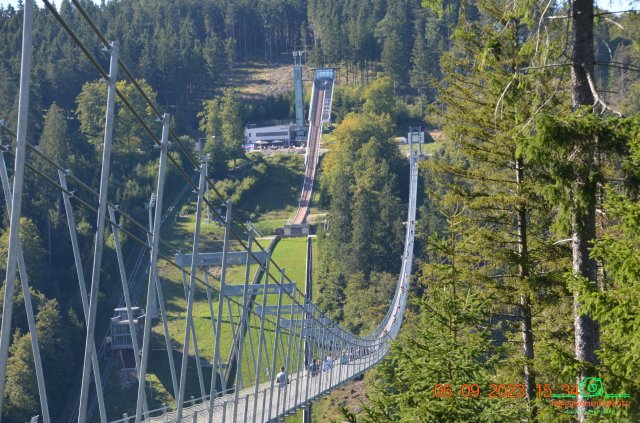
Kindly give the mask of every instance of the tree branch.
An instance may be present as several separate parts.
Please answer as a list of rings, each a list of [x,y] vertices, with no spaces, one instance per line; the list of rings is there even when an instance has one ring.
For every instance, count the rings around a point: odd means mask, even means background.
[[[494,128],[497,128],[497,120],[498,110],[509,88],[516,78],[518,74],[517,71],[502,92],[496,104],[496,106],[494,112]]]
[[[581,66],[585,69],[585,71],[590,89],[595,100],[593,107],[595,107],[598,103],[602,106],[604,110],[608,110],[620,117],[623,117],[622,113],[613,109],[606,104],[599,95],[596,90],[594,82],[590,74],[586,68],[584,62]]]
[[[535,54],[539,53],[538,52],[540,41],[540,29],[542,28],[544,19],[547,12],[550,6],[553,2],[553,0],[549,0],[542,13],[540,18],[537,30],[536,39],[536,43]]]

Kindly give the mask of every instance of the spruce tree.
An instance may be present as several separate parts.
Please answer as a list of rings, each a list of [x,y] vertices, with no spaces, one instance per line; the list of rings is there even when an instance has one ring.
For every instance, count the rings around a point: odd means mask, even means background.
[[[640,263],[637,252],[637,247],[640,243],[640,235],[637,229],[640,225],[640,205],[638,198],[640,171],[640,115],[632,118],[622,120],[614,119],[609,120],[604,124],[618,133],[628,146],[629,154],[621,161],[624,184],[610,182],[606,185],[604,194],[606,199],[602,206],[605,213],[607,222],[591,253],[592,258],[603,264],[601,291],[594,290],[588,280],[583,280],[576,286],[583,304],[581,309],[598,321],[601,329],[601,347],[597,352],[600,362],[598,373],[606,384],[606,391],[612,393],[629,393],[632,398],[637,398],[640,393],[640,384],[635,376],[639,372],[640,354],[640,330],[640,314],[637,310],[637,306],[640,302]],[[636,407],[618,407],[616,414],[611,417],[617,421],[637,421],[640,417],[640,410]]]
[[[464,242],[460,234],[467,222],[459,219],[464,204],[458,203],[444,211],[448,224],[446,232],[430,240],[429,247],[436,258],[433,263],[424,265],[420,270],[417,283],[425,294],[415,300],[416,316],[410,316],[397,342],[392,343],[391,353],[376,371],[371,396],[372,406],[366,407],[359,422],[441,422],[470,421],[481,422],[512,421],[517,417],[516,407],[505,407],[504,403],[489,398],[489,385],[492,381],[492,370],[497,364],[496,356],[498,352],[491,341],[491,332],[488,324],[491,307],[490,300],[475,292],[472,281],[479,276],[469,270],[469,258],[459,254],[460,242]]]
[[[532,134],[532,121],[541,107],[555,102],[545,102],[542,94],[550,89],[545,80],[550,71],[544,69],[539,73],[523,74],[522,70],[539,60],[538,54],[549,54],[535,49],[536,42],[535,33],[540,20],[531,10],[537,10],[535,1],[513,4],[506,8],[498,1],[478,2],[479,20],[462,15],[449,53],[444,55],[441,65],[445,76],[439,99],[446,109],[443,114],[449,158],[439,156],[431,165],[435,179],[431,185],[441,185],[468,208],[461,218],[466,220],[468,232],[463,231],[466,240],[460,248],[477,259],[476,266],[484,279],[475,286],[480,295],[493,299],[493,320],[497,323],[496,342],[505,343],[509,365],[496,367],[496,376],[509,380],[521,379],[525,389],[528,419],[535,419],[539,410],[536,389],[536,373],[546,368],[535,352],[535,340],[544,340],[554,336],[553,331],[535,316],[550,304],[560,303],[565,292],[560,275],[566,263],[566,256],[562,249],[552,244],[555,240],[547,230],[556,210],[536,189],[547,181],[542,178],[540,164],[533,160],[527,160],[523,153]],[[514,343],[518,331],[521,337],[519,354]]]
[[[233,89],[226,89],[221,100],[221,107],[220,114],[221,126],[220,130],[225,148],[227,157],[233,160],[235,165],[237,159],[243,156],[244,152],[243,148],[244,134],[242,123],[240,116],[240,105],[238,96]]]
[[[597,139],[586,137],[576,144],[575,161],[582,166],[582,170],[576,174],[572,190],[573,203],[571,208],[572,248],[573,275],[577,277],[586,278],[595,286],[597,285],[597,264],[590,256],[591,245],[596,238],[596,201],[598,163],[597,162]],[[594,60],[594,16],[594,0],[573,0],[572,5],[572,54],[571,59],[572,105],[574,109],[584,106],[593,108],[595,96],[591,87],[595,85]],[[599,347],[599,331],[598,322],[581,310],[579,293],[574,293],[575,359],[594,365],[598,363],[596,351]],[[577,379],[578,383],[584,378],[593,374],[591,370],[583,370]],[[580,413],[580,421],[586,421],[586,407],[578,407]]]
[[[227,152],[223,142],[222,133],[221,102],[219,98],[215,98],[204,102],[204,110],[198,114],[200,121],[200,130],[205,133],[204,153],[210,156],[208,164],[209,168],[209,174],[215,177],[221,177],[225,175],[228,169],[227,159],[228,160]]]

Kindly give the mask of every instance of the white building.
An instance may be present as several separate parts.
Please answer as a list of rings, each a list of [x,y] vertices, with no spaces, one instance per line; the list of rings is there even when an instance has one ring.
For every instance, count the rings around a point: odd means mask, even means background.
[[[254,144],[258,141],[265,141],[270,142],[277,141],[281,141],[286,145],[290,144],[291,137],[295,128],[295,125],[289,123],[285,124],[266,126],[248,125],[245,129],[245,144]]]

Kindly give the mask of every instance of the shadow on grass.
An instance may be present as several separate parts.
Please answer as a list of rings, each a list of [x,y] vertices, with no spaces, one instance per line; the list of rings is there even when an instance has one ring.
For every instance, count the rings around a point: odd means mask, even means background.
[[[303,180],[303,168],[304,156],[300,155],[287,155],[283,154],[266,157],[265,160],[267,164],[267,176],[260,189],[256,191],[254,195],[248,196],[239,204],[239,208],[244,211],[252,211],[259,215],[283,209],[289,207],[297,207],[300,188]]]
[[[178,392],[174,393],[172,380],[169,363],[169,355],[165,349],[154,349],[150,354],[149,365],[149,373],[154,375],[157,379],[157,384],[152,383],[153,391],[153,395],[152,400],[154,408],[162,406],[162,402],[166,402],[167,393],[174,399]],[[202,360],[203,387],[201,388],[197,371],[197,366],[195,356],[190,354],[188,358],[184,399],[188,401],[192,397],[196,399],[201,398],[203,391],[207,396],[210,391],[213,370],[210,364]],[[182,353],[174,349],[171,353],[175,368],[177,383],[180,384],[180,373],[182,358]],[[158,334],[154,334],[154,344],[160,344],[164,345],[164,340],[162,336]],[[216,389],[219,390],[221,384],[219,378],[217,378],[216,385]]]
[[[164,337],[157,333],[152,333],[151,346],[145,383],[145,391],[149,410],[159,409],[165,404],[171,408],[175,408],[175,398],[178,392],[174,392],[169,363],[169,355],[165,348]],[[135,415],[138,384],[134,383],[125,386],[120,384],[120,378],[115,376],[121,372],[122,366],[118,359],[114,368],[115,372],[109,380],[106,389],[105,396],[111,400],[107,402],[107,413],[110,421],[121,418],[124,412],[131,416]],[[187,369],[184,400],[189,401],[192,396],[197,399],[201,397],[202,393],[197,372],[196,360],[194,355],[188,355]],[[203,385],[205,394],[209,394],[212,375],[212,367],[203,363]],[[177,382],[179,385],[182,355],[180,351],[172,350],[171,357],[175,365]],[[91,419],[96,423],[100,419],[96,411]],[[218,377],[216,389],[220,390],[220,381]]]

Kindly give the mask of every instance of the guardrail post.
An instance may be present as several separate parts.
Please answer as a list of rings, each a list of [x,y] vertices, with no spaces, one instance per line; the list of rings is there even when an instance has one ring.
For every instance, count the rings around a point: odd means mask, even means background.
[[[225,423],[226,421],[226,413],[227,405],[228,401],[226,399],[223,403],[222,408],[222,418],[221,423]]]
[[[230,248],[230,242],[231,226],[233,218],[232,209],[232,204],[231,200],[227,200],[226,204],[225,225],[220,282],[220,290],[218,300],[215,330],[214,349],[214,353],[211,384],[210,389],[210,394],[212,398],[216,395],[216,386],[217,378],[220,377],[220,389],[222,395],[226,394],[226,386],[225,373],[222,368],[221,363],[221,353],[220,344],[223,314],[224,294],[226,283],[226,276],[228,269],[227,259]],[[209,418],[210,423],[212,420],[212,414],[210,411]],[[246,260],[251,261],[248,255]]]
[[[281,270],[280,285],[278,289],[278,299],[276,319],[276,324],[274,334],[274,338],[272,362],[272,374],[270,386],[268,416],[268,420],[271,420],[273,397],[275,380],[275,376],[278,369],[277,367],[278,343],[280,336],[280,326],[282,303],[283,288],[282,286],[285,281],[285,273],[284,268]],[[280,391],[280,387],[278,385],[278,392]],[[277,409],[276,411],[276,418],[277,416]]]
[[[248,409],[249,401],[249,397],[253,394],[247,393],[245,397],[244,416],[244,420],[246,423],[247,419]],[[234,423],[236,422],[236,418],[234,416]]]
[[[236,347],[236,373],[234,389],[234,395],[235,399],[234,403],[233,420],[235,422],[237,418],[237,410],[239,394],[239,386],[244,386],[245,384],[242,371],[242,361],[244,345],[245,327],[250,317],[247,309],[249,306],[248,301],[249,297],[248,288],[248,282],[250,277],[252,248],[254,233],[253,227],[249,228],[247,247],[247,261],[245,265],[245,270],[244,287],[241,312],[240,320],[238,330],[239,331],[238,342]]]
[[[267,389],[266,387],[263,391],[262,410],[261,417],[261,421],[264,421],[264,417],[266,405]]]
[[[258,339],[258,351],[257,358],[254,364],[255,368],[254,367],[255,376],[254,380],[255,382],[254,411],[254,416],[252,422],[256,423],[256,416],[255,411],[257,408],[258,397],[260,382],[260,376],[264,335],[265,312],[267,300],[267,288],[270,270],[269,267],[271,259],[271,251],[267,249],[267,258],[265,262],[264,279],[264,288],[262,302],[260,321],[260,327]]]

